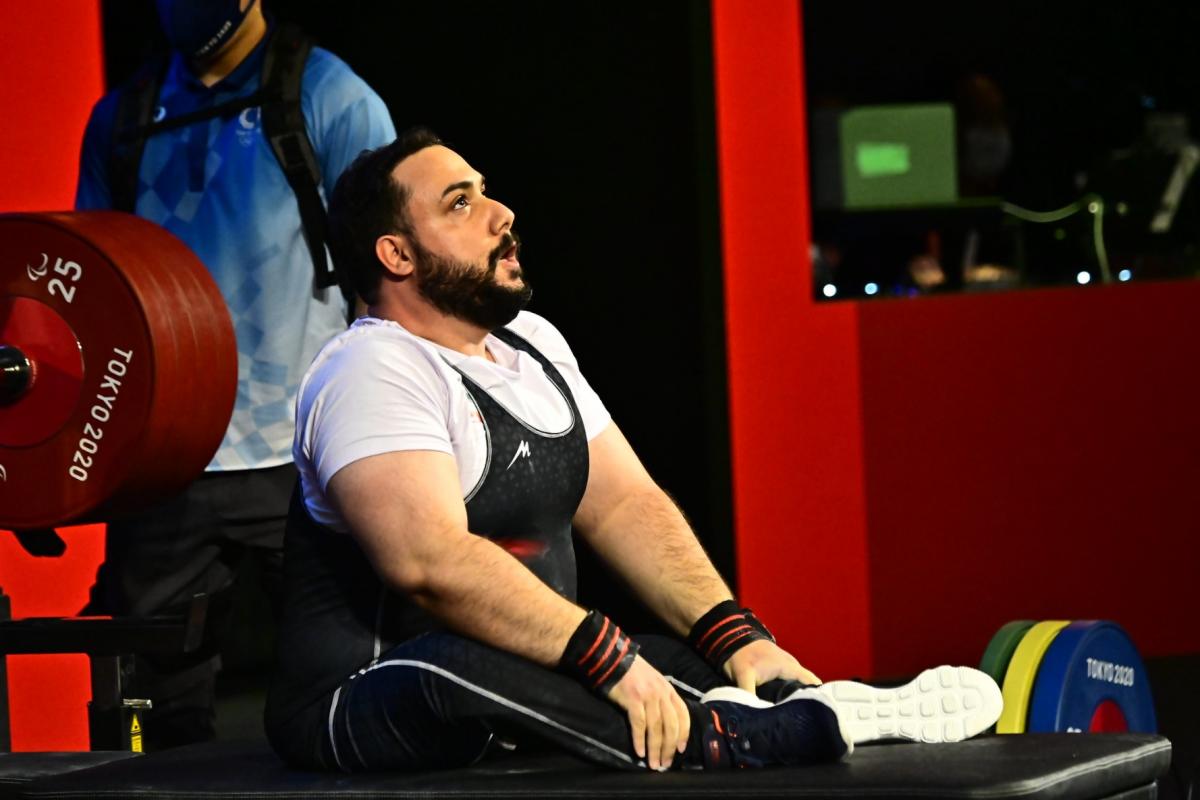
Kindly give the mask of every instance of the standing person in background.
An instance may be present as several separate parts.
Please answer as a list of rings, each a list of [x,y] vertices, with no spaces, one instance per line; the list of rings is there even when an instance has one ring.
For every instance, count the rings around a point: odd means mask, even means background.
[[[207,471],[181,494],[143,512],[110,521],[104,562],[87,610],[92,613],[143,615],[172,613],[198,592],[217,593],[210,611],[210,630],[220,631],[229,587],[244,555],[257,555],[268,593],[277,601],[285,517],[296,474],[291,455],[295,398],[299,379],[321,344],[345,327],[347,299],[332,279],[323,242],[324,196],[359,152],[393,140],[394,127],[383,101],[335,55],[309,45],[299,33],[266,17],[258,0],[157,0],[158,16],[173,50],[165,62],[147,65],[131,82],[104,96],[94,107],[83,142],[76,208],[129,210],[175,233],[198,254],[223,292],[238,337],[239,381],[236,405],[225,438]],[[166,659],[138,658],[128,686],[130,694],[153,702],[146,745],[153,750],[215,737],[214,688],[220,661],[211,636],[200,653]],[[272,115],[290,113],[292,122],[277,123]],[[280,124],[293,128],[286,137],[277,135]],[[289,156],[295,169],[284,172]]]

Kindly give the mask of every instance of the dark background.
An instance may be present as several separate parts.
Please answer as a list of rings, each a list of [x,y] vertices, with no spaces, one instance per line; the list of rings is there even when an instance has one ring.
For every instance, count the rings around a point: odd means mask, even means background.
[[[1131,267],[1134,280],[1200,277],[1200,181],[1193,175],[1169,234],[1150,234],[1147,229],[1176,163],[1176,155],[1147,145],[1146,118],[1166,111],[1186,116],[1194,143],[1200,126],[1200,2],[1071,0],[941,4],[926,1],[891,4],[846,0],[842,2],[806,2],[803,7],[805,73],[810,109],[887,104],[954,103],[958,117],[960,196],[994,195],[1036,212],[1062,208],[1093,192],[1105,199],[1104,238],[1113,273]],[[1081,268],[1097,274],[1091,218],[1081,213],[1058,225],[1014,225],[1014,220],[997,212],[936,212],[909,220],[886,214],[851,220],[818,214],[816,239],[835,241],[847,252],[838,297],[858,296],[866,279],[884,286],[880,296],[912,293],[904,272],[910,257],[926,248],[926,233],[935,229],[942,235],[949,290],[963,289],[957,269],[964,230],[971,225],[984,233],[980,262],[1021,266],[1020,285],[1070,285]],[[964,82],[971,75],[986,76],[1000,92],[1012,143],[1011,160],[994,188],[975,190],[963,183]],[[838,157],[813,148],[810,163]]]
[[[1076,199],[1075,172],[1088,168],[1113,148],[1129,146],[1138,136],[1146,110],[1180,111],[1189,115],[1193,134],[1200,120],[1200,5],[1196,2],[1088,0],[1007,0],[1003,2],[944,4],[925,1],[889,4],[846,0],[803,3],[806,80],[811,104],[842,97],[854,104],[941,102],[953,100],[956,80],[972,72],[988,75],[1000,85],[1009,111],[1015,148],[1014,168],[1006,186],[1008,198],[1034,208],[1056,208]]]
[[[707,4],[689,1],[392,3],[267,2],[267,13],[299,22],[323,46],[340,56],[382,96],[399,130],[417,124],[430,126],[488,177],[489,193],[513,209],[524,244],[522,263],[535,290],[530,309],[549,318],[565,334],[587,376],[655,478],[677,499],[725,576],[734,579],[712,96],[711,36]],[[103,5],[107,83],[116,86],[163,43],[152,1],[109,0]],[[581,569],[581,600],[598,599],[618,619],[632,615],[627,599],[613,593],[604,574],[590,561]]]

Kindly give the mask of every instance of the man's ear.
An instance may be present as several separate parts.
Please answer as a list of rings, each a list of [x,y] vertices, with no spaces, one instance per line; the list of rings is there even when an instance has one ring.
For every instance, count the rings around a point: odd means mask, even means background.
[[[376,253],[379,260],[392,275],[402,279],[407,277],[413,273],[415,265],[410,241],[406,235],[397,233],[380,236],[376,241]]]

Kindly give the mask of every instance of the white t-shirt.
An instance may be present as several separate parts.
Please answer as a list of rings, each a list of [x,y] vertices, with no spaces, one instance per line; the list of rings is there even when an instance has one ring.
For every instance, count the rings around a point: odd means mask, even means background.
[[[300,473],[305,503],[314,521],[344,533],[347,527],[324,493],[331,477],[347,465],[362,458],[389,452],[420,450],[446,452],[455,458],[464,499],[471,495],[483,476],[488,450],[486,427],[455,366],[526,425],[548,433],[560,433],[572,426],[571,408],[535,358],[489,335],[484,343],[496,361],[462,354],[414,335],[395,322],[365,316],[325,345],[314,359],[300,385],[293,456]],[[562,334],[543,317],[524,311],[507,327],[530,343],[558,369],[574,397],[589,442],[609,424],[611,416],[579,370],[577,362]]]

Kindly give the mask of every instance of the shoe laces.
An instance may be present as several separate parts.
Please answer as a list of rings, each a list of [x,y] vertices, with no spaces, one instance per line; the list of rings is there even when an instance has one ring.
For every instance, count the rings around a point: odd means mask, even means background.
[[[747,735],[743,735],[743,727],[740,714],[729,711],[723,714],[717,712],[721,725],[719,729],[728,745],[731,759],[737,768],[760,768],[769,763],[757,750],[762,751],[765,745],[765,753],[776,752],[776,748],[786,741],[781,725],[749,725]],[[757,709],[748,709],[750,714],[754,714]]]
[[[830,737],[839,735],[834,721],[832,730],[826,730],[822,722],[813,716],[824,713],[833,714],[832,710],[814,701],[801,700],[761,709],[740,706],[734,703],[721,703],[720,709],[715,709],[721,726],[719,730],[726,742],[734,765],[741,768],[756,768],[769,765],[810,763],[837,759],[840,754],[834,752],[837,745]]]

